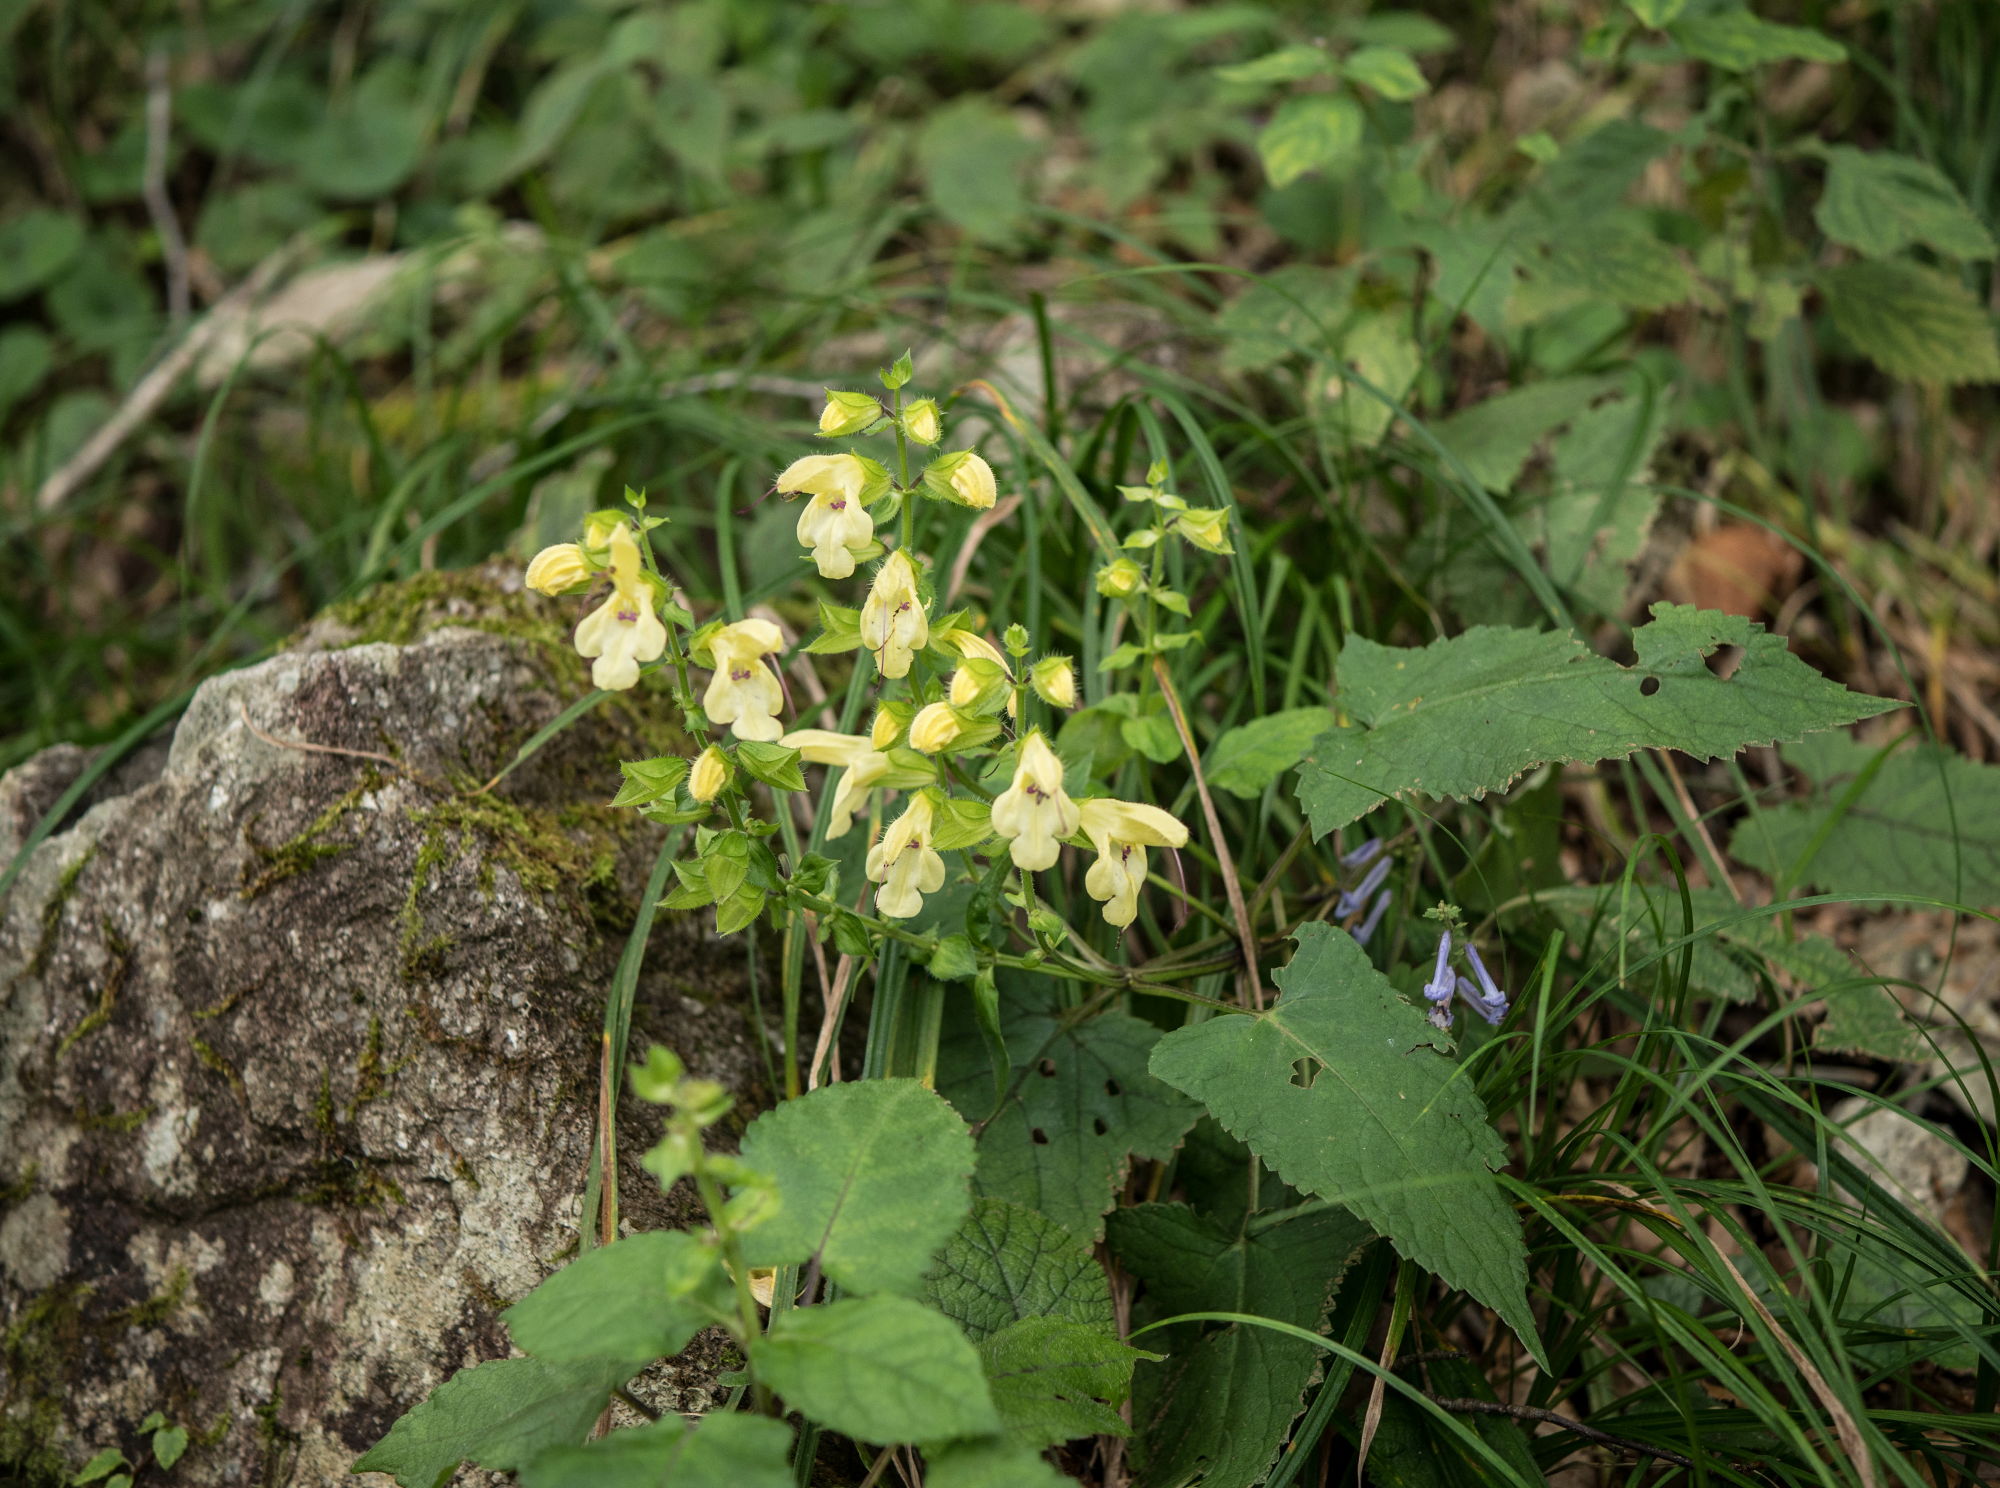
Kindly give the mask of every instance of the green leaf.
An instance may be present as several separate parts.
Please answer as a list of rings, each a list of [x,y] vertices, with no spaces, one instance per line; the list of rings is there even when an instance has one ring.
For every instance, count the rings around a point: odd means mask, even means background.
[[[876,1297],[846,1300],[779,1313],[750,1353],[760,1378],[783,1397],[787,1406],[842,1434],[879,1445],[994,1433],[1001,1427],[974,1347],[944,1315],[904,1297]]]
[[[1686,7],[1687,0],[1626,0],[1627,6],[1641,24],[1653,29],[1664,29],[1678,19]]]
[[[1413,57],[1407,52],[1394,47],[1368,46],[1357,50],[1343,61],[1341,70],[1344,77],[1392,101],[1408,101],[1429,92],[1429,84]]]
[[[732,1291],[713,1251],[689,1232],[651,1231],[628,1236],[586,1253],[552,1275],[502,1314],[519,1348],[555,1363],[608,1359],[630,1363],[632,1373],[653,1359],[679,1353],[698,1330],[734,1316]]]
[[[1140,1359],[1160,1359],[1119,1340],[1111,1330],[1058,1317],[1025,1317],[980,1342],[979,1351],[994,1402],[1008,1435],[1027,1446],[1041,1448],[1091,1435],[1129,1435],[1129,1429],[1116,1409],[1129,1397],[1133,1364]]]
[[[691,767],[686,759],[676,756],[662,756],[650,760],[620,763],[620,770],[626,781],[610,804],[615,807],[645,804],[671,796],[688,774]]]
[[[1743,7],[1695,16],[1684,16],[1669,27],[1672,36],[1691,57],[1731,71],[1747,71],[1768,63],[1795,59],[1839,64],[1848,60],[1845,47],[1817,30],[1768,22]]]
[[[1342,354],[1372,386],[1389,399],[1404,401],[1423,365],[1424,353],[1411,334],[1408,312],[1386,312],[1365,317],[1342,338]],[[1320,383],[1327,399],[1326,414],[1352,446],[1361,447],[1373,445],[1385,435],[1396,416],[1382,398],[1346,378],[1344,367],[1325,367]]]
[[[1172,721],[1166,714],[1156,712],[1125,719],[1120,724],[1121,741],[1154,762],[1162,764],[1171,763],[1181,757],[1182,749],[1179,735]]]
[[[1540,520],[1524,522],[1531,540],[1539,541],[1548,573],[1587,610],[1609,616],[1623,613],[1633,563],[1640,557],[1660,503],[1660,495],[1648,482],[1651,458],[1667,427],[1667,401],[1649,393],[1601,404],[1584,412],[1553,444],[1554,489],[1527,514]]]
[[[100,1481],[116,1470],[129,1465],[124,1455],[118,1448],[107,1448],[95,1454],[74,1476],[70,1481],[76,1485]]]
[[[296,165],[301,181],[323,196],[346,201],[364,201],[388,195],[402,185],[415,170],[421,158],[427,121],[418,90],[422,84],[412,68],[399,58],[377,63],[359,80],[345,107],[324,117],[303,146]]]
[[[185,1453],[189,1439],[187,1431],[178,1425],[161,1429],[154,1433],[151,1444],[155,1460],[162,1469],[171,1469]]]
[[[1357,43],[1392,46],[1417,54],[1426,54],[1446,50],[1457,44],[1457,37],[1449,27],[1429,17],[1413,11],[1385,10],[1358,16],[1343,17],[1340,24],[1344,32]]]
[[[1540,442],[1553,430],[1579,416],[1614,384],[1607,378],[1577,377],[1543,380],[1491,397],[1431,426],[1432,432],[1481,484],[1497,492],[1507,492]]]
[[[1352,272],[1296,264],[1283,266],[1251,282],[1223,311],[1217,326],[1225,339],[1224,368],[1229,371],[1260,370],[1301,352],[1328,352],[1346,316],[1356,277]],[[1141,546],[1129,537],[1127,547]],[[1142,499],[1150,499],[1150,492],[1142,492]]]
[[[1055,1469],[1037,1452],[1005,1438],[998,1437],[959,1443],[925,1454],[925,1488],[1074,1488],[1075,1480]]]
[[[1553,283],[1602,295],[1636,310],[1659,310],[1686,300],[1693,292],[1693,281],[1685,264],[1674,250],[1651,233],[1633,223],[1616,219],[1574,224],[1549,240],[1544,276]]]
[[[859,611],[821,601],[819,605],[820,635],[801,649],[812,654],[840,654],[860,648]]]
[[[968,96],[930,111],[917,140],[917,165],[931,203],[942,216],[981,243],[1006,244],[1014,241],[1027,213],[1027,201],[1018,175],[1022,166],[1040,152],[1022,134],[1014,118],[982,97]]]
[[[1824,999],[1827,1015],[1813,1033],[1813,1049],[1852,1054],[1896,1062],[1913,1062],[1924,1057],[1929,1047],[1889,987],[1873,982],[1855,982],[1827,990]]]
[[[1184,1324],[1146,1336],[1169,1354],[1163,1365],[1140,1365],[1134,1384],[1136,1488],[1165,1488],[1199,1479],[1205,1488],[1247,1488],[1267,1475],[1324,1355],[1310,1344],[1268,1329],[1238,1324]],[[1345,1212],[1328,1211],[1253,1230],[1241,1225],[1222,1226],[1184,1205],[1154,1203],[1119,1210],[1111,1217],[1107,1239],[1125,1268],[1144,1285],[1136,1320],[1156,1321],[1191,1312],[1224,1311],[1264,1317],[1317,1332],[1351,1256],[1368,1238],[1367,1228]]]
[[[53,344],[38,327],[22,324],[0,330],[0,419],[14,406],[37,390],[53,365]]]
[[[746,1262],[757,1267],[804,1263],[817,1254],[827,1277],[852,1292],[917,1294],[933,1258],[957,1228],[971,1204],[968,1182],[974,1167],[973,1143],[964,1123],[944,1100],[914,1079],[845,1082],[820,1088],[760,1116],[745,1131],[741,1146],[742,1161],[771,1175],[784,1201],[778,1213],[744,1237]]]
[[[1519,1219],[1491,1174],[1506,1163],[1506,1153],[1467,1077],[1418,1008],[1400,996],[1350,936],[1320,922],[1301,929],[1293,961],[1275,976],[1284,996],[1266,1013],[1219,1016],[1162,1037],[1150,1061],[1155,1075],[1203,1102],[1219,1122],[1297,1189],[1343,1205],[1395,1244],[1398,1252],[1493,1308],[1533,1351],[1540,1350],[1526,1302],[1526,1271]],[[1294,1067],[1302,1059],[1312,1065],[1310,1086],[1295,1082]]]
[[[1010,1098],[995,1112],[988,1048],[969,1009],[949,1009],[939,1056],[939,1088],[968,1119],[985,1119],[978,1137],[977,1193],[1031,1206],[1081,1238],[1100,1239],[1103,1219],[1132,1157],[1166,1158],[1198,1115],[1198,1108],[1148,1073],[1147,1057],[1161,1034],[1151,1023],[1114,1011],[1081,1021],[1061,1006],[1054,983],[1017,974],[1002,977],[1004,1040],[1016,1062],[1009,1076]]]
[[[940,939],[926,966],[932,977],[942,981],[966,980],[974,976],[980,967],[977,950],[968,935],[954,934]]]
[[[1253,798],[1300,762],[1315,739],[1333,725],[1332,715],[1324,706],[1279,711],[1223,733],[1210,748],[1204,767],[1209,784],[1243,798]]]
[[[1558,157],[1533,182],[1533,196],[1552,220],[1564,223],[1590,223],[1616,208],[1654,160],[1674,144],[1674,135],[1629,118],[1613,117],[1564,145]]]
[[[977,846],[991,838],[990,807],[986,803],[957,797],[945,797],[934,803],[933,849],[941,853]]]
[[[1815,737],[1784,748],[1783,759],[1815,783],[1809,802],[1766,807],[1738,825],[1729,847],[1733,856],[1771,878],[1834,893],[1869,893],[1887,886],[1951,903],[1981,906],[2000,904],[2000,769],[1926,744],[1889,754],[1850,800],[1851,792],[1880,751],[1838,734]]]
[[[75,215],[37,207],[0,222],[0,303],[17,299],[45,285],[69,268],[84,240],[83,224]]]
[[[670,1482],[674,1488],[793,1488],[790,1460],[793,1429],[781,1421],[743,1413],[713,1411],[691,1423],[676,1413],[639,1428],[616,1431],[587,1445],[554,1447],[537,1454],[524,1465],[519,1478],[524,1488],[656,1488]]]
[[[549,1447],[581,1444],[615,1389],[631,1376],[624,1361],[598,1359],[565,1365],[526,1357],[491,1361],[463,1369],[402,1417],[379,1442],[354,1464],[354,1470],[390,1473],[405,1488],[440,1488],[465,1460],[493,1470],[513,1470]]]
[[[1906,261],[1863,261],[1838,266],[1817,276],[1832,325],[1853,347],[1890,375],[1921,382],[1949,385],[2000,380],[2000,345],[1991,314],[1952,276]]]
[[[806,787],[800,764],[800,751],[775,743],[746,740],[738,743],[734,751],[736,761],[748,775],[778,789],[789,791],[803,791]]]
[[[982,1197],[941,1252],[925,1284],[925,1300],[958,1323],[972,1341],[978,1344],[999,1330],[1025,1318],[1049,1316],[1109,1331],[1114,1323],[1106,1276],[1088,1246],[1054,1221],[1021,1204]]]
[[[1997,250],[1993,236],[1945,175],[1923,161],[1891,152],[1867,152],[1844,146],[1827,148],[1828,175],[1814,216],[1828,237],[1873,258],[1889,258],[1914,245],[1925,245],[1947,256],[1971,260],[1992,258]]]
[[[1279,49],[1249,62],[1223,66],[1216,69],[1214,75],[1218,81],[1234,85],[1270,84],[1300,81],[1330,74],[1334,69],[1332,60],[1322,48],[1309,45],[1295,45]]]
[[[1257,147],[1271,185],[1280,189],[1310,172],[1339,165],[1357,152],[1363,135],[1363,116],[1357,103],[1345,94],[1313,94],[1284,101],[1258,136]]]
[[[51,315],[62,332],[80,348],[97,351],[115,350],[149,337],[156,312],[154,291],[124,256],[100,238],[86,242],[48,290],[46,298]]]
[[[1358,636],[1350,638],[1339,659],[1340,705],[1352,722],[1325,735],[1300,770],[1299,796],[1318,836],[1359,818],[1387,800],[1416,796],[1478,798],[1542,763],[1621,758],[1646,747],[1673,748],[1701,759],[1732,756],[1743,747],[1839,726],[1901,705],[1848,692],[1792,655],[1783,639],[1744,618],[1660,603],[1633,637],[1638,662],[1628,669],[1593,654],[1571,634],[1484,626],[1415,651],[1384,647]],[[1711,673],[1705,660],[1724,646],[1743,647],[1741,666],[1726,680]]]

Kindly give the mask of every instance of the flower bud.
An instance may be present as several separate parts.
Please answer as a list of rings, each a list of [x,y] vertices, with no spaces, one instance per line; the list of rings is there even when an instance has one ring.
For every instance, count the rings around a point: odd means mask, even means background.
[[[1185,540],[1207,551],[1220,554],[1231,554],[1233,550],[1228,538],[1228,513],[1221,509],[1189,508],[1174,519],[1174,531]]]
[[[529,563],[525,577],[526,586],[550,597],[557,596],[588,584],[594,573],[578,544],[565,543],[545,547]]]
[[[984,656],[969,654],[952,675],[948,691],[949,702],[957,708],[972,710],[983,714],[995,711],[1005,702],[1012,703],[1011,677],[1005,666],[998,661]]]
[[[973,509],[982,510],[993,508],[997,499],[997,485],[993,471],[986,461],[977,454],[968,452],[948,477],[954,501]]]
[[[926,398],[912,403],[902,412],[902,426],[907,437],[925,446],[937,444],[942,434],[941,411],[934,400]]]
[[[1031,668],[1030,681],[1037,694],[1052,707],[1060,709],[1074,708],[1077,698],[1075,674],[1069,658],[1061,656],[1049,656],[1041,659]]]
[[[906,703],[884,702],[878,709],[870,729],[870,743],[876,751],[885,751],[892,747],[902,735],[911,720],[911,711]]]
[[[1095,576],[1095,587],[1101,595],[1117,598],[1127,598],[1138,592],[1144,581],[1144,571],[1131,558],[1119,557],[1098,570]]]
[[[856,433],[866,428],[881,416],[881,406],[873,394],[828,390],[828,400],[819,419],[818,432],[823,437],[836,438]]]
[[[717,746],[710,744],[695,761],[688,779],[688,793],[694,800],[704,803],[712,802],[728,783],[732,772],[727,758]]]
[[[911,747],[921,753],[935,754],[955,743],[964,732],[964,728],[951,705],[943,702],[934,702],[919,710],[910,726],[909,741]]]

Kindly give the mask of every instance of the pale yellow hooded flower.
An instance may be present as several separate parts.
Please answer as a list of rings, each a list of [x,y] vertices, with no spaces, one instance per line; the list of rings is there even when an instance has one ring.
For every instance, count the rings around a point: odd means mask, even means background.
[[[1217,554],[1229,554],[1234,552],[1228,538],[1228,513],[1221,509],[1190,508],[1176,515],[1172,529],[1183,538],[1198,547]]]
[[[890,918],[910,918],[922,910],[922,894],[937,892],[945,881],[945,865],[940,855],[930,846],[934,811],[929,798],[921,794],[912,796],[904,812],[868,854],[865,867],[867,879],[881,885],[876,895],[876,909]]]
[[[667,638],[666,626],[656,612],[654,591],[644,572],[640,553],[630,528],[622,525],[613,530],[608,541],[608,570],[614,587],[610,596],[578,625],[574,642],[579,655],[593,660],[592,683],[603,690],[627,690],[637,683],[642,663],[655,660],[663,654]]]
[[[564,543],[545,547],[531,560],[527,568],[524,581],[527,587],[548,596],[559,596],[590,581],[594,573],[577,543]]]
[[[840,771],[829,810],[828,839],[838,839],[849,830],[856,814],[867,809],[868,797],[890,768],[889,756],[876,750],[870,738],[818,729],[803,729],[785,734],[779,741],[783,746],[798,750],[805,761],[839,767]]]
[[[934,400],[926,398],[912,403],[902,412],[902,426],[909,439],[926,446],[935,445],[943,435],[940,410]]]
[[[1074,834],[1079,828],[1079,809],[1063,788],[1063,764],[1038,730],[1031,731],[1022,742],[1011,786],[993,801],[990,820],[995,833],[1011,840],[1011,858],[1017,868],[1032,871],[1048,870],[1058,860],[1060,839]]]
[[[914,654],[929,643],[928,616],[918,596],[916,572],[907,554],[899,549],[891,553],[878,572],[860,613],[859,627],[862,644],[873,653],[882,676],[895,679],[907,676]]]
[[[777,478],[776,489],[783,493],[806,493],[812,497],[799,517],[796,531],[799,542],[810,549],[822,578],[846,578],[853,574],[856,564],[853,549],[866,549],[874,538],[873,518],[860,502],[869,477],[861,459],[851,454],[806,456],[794,462]]]
[[[713,801],[727,783],[731,772],[731,766],[720,748],[711,744],[695,760],[688,778],[688,793],[694,800],[705,804]]]
[[[1079,809],[1082,830],[1099,856],[1085,874],[1085,888],[1091,897],[1104,903],[1103,918],[1111,925],[1122,928],[1136,919],[1138,895],[1147,878],[1145,847],[1181,848],[1190,836],[1185,825],[1166,811],[1149,805],[1104,798],[1083,801]]]
[[[783,731],[777,717],[785,699],[778,678],[762,658],[783,648],[783,636],[776,624],[763,619],[749,619],[720,627],[708,642],[714,661],[714,671],[701,705],[713,722],[729,725],[737,738],[769,742],[778,740]]]
[[[911,723],[909,731],[909,744],[912,749],[927,755],[933,755],[953,744],[966,732],[951,703],[933,702],[918,711]]]
[[[951,473],[949,482],[957,502],[970,508],[980,510],[993,508],[997,499],[997,482],[990,466],[979,454],[967,452],[962,461]]]

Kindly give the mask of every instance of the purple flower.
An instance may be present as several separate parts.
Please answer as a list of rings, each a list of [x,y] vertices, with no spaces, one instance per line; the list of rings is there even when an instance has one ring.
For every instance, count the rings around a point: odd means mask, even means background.
[[[1369,870],[1362,880],[1352,889],[1342,893],[1336,904],[1334,912],[1336,918],[1343,918],[1360,910],[1387,876],[1391,866],[1390,860],[1382,856]]]
[[[1489,1023],[1497,1024],[1509,1008],[1509,999],[1505,991],[1499,988],[1484,965],[1475,947],[1467,945],[1467,956],[1479,985],[1480,997],[1476,1005]]]
[[[1433,978],[1423,987],[1424,995],[1434,1005],[1433,1021],[1438,1010],[1447,1009],[1456,989],[1453,976],[1449,968],[1449,963],[1452,946],[1452,934],[1448,928],[1443,934],[1438,948]]]
[[[1342,856],[1339,861],[1341,866],[1345,868],[1359,867],[1369,862],[1382,851],[1384,844],[1383,838],[1371,837]]]
[[[1390,891],[1384,890],[1377,897],[1365,920],[1353,933],[1353,937],[1358,944],[1365,946],[1377,928],[1393,896]]]

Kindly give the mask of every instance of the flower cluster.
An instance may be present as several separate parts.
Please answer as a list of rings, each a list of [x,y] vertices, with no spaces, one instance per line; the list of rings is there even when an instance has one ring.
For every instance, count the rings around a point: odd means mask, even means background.
[[[1442,1031],[1448,1031],[1451,1023],[1451,1009],[1454,997],[1461,997],[1489,1025],[1498,1025],[1509,1010],[1509,997],[1495,983],[1474,946],[1467,944],[1464,953],[1477,981],[1461,973],[1453,974],[1450,967],[1453,933],[1448,927],[1443,933],[1437,950],[1433,976],[1422,989],[1429,1006],[1428,1018],[1432,1025]]]

